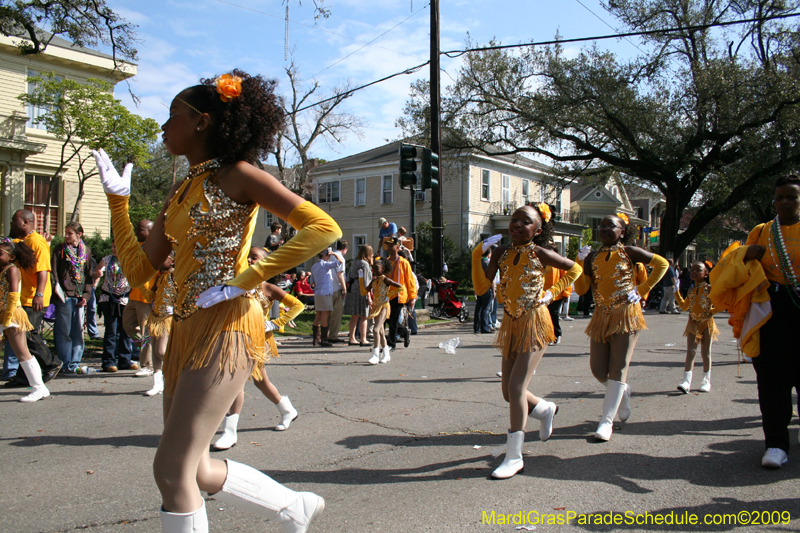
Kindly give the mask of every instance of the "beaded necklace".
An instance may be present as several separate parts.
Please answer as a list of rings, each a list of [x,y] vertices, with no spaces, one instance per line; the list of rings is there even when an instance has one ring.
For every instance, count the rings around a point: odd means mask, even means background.
[[[787,283],[788,291],[791,300],[796,307],[800,309],[800,284],[796,275],[787,250],[780,226],[779,218],[776,216],[771,227],[772,238],[771,243],[774,248],[774,254],[772,248],[770,251],[774,258],[777,259],[777,263]]]
[[[209,170],[218,168],[221,166],[221,162],[217,159],[211,159],[204,162],[190,167],[187,173],[186,178],[190,179],[202,174]]]
[[[88,259],[85,245],[82,240],[79,240],[78,245],[74,247],[64,242],[63,252],[64,250],[64,256],[70,264],[70,269],[76,284],[77,285],[82,288],[83,278],[83,266]]]

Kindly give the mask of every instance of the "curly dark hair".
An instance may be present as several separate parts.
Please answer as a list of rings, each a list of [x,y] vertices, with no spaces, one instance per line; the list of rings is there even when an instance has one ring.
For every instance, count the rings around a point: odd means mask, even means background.
[[[542,222],[541,227],[542,231],[538,235],[534,236],[533,241],[535,244],[548,249],[554,242],[553,235],[554,237],[554,222],[552,218],[547,222],[543,221],[545,220],[543,215],[535,203],[529,205],[538,213]]]
[[[10,255],[14,256],[14,262],[21,270],[28,270],[34,268],[36,264],[36,256],[33,250],[23,242],[15,243],[11,241],[7,241],[0,243],[0,247],[6,248]]]
[[[273,147],[276,136],[284,127],[284,114],[281,98],[275,94],[276,80],[250,75],[235,68],[230,74],[242,78],[241,95],[227,102],[222,101],[215,85],[215,79],[201,79],[201,84],[187,88],[179,94],[180,98],[198,111],[209,114],[211,118],[211,129],[206,145],[208,152],[223,163],[232,163],[238,161],[254,162],[265,159]]]
[[[791,173],[786,175],[781,176],[777,179],[775,184],[775,188],[785,185],[795,185],[800,186],[800,177],[796,174]]]
[[[626,222],[620,217],[616,215],[608,215],[604,218],[612,218],[618,221],[625,232],[625,235],[620,239],[620,243],[624,246],[635,246],[638,235],[638,228],[634,225]]]

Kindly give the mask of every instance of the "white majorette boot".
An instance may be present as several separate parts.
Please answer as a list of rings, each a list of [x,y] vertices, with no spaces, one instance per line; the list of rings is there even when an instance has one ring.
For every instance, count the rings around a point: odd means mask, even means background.
[[[711,389],[711,384],[710,380],[711,370],[707,371],[709,372],[704,372],[704,374],[700,389],[700,391],[705,392],[709,392]]]
[[[164,389],[164,380],[162,371],[158,370],[153,373],[154,385],[151,389],[145,392],[145,395],[150,397],[154,396],[158,394],[162,394]]]
[[[606,392],[603,407],[603,414],[594,436],[596,440],[605,441],[609,440],[613,431],[613,422],[625,391],[625,384],[614,380],[608,380]]]
[[[205,502],[197,511],[186,513],[173,513],[167,512],[162,509],[160,513],[163,533],[208,533],[208,523]]]
[[[235,414],[231,415],[227,415],[224,420],[223,425],[223,433],[216,443],[214,443],[212,447],[216,450],[226,450],[236,445],[238,440],[237,433],[239,414]]]
[[[326,506],[323,498],[310,492],[296,492],[286,487],[254,468],[226,459],[228,470],[225,482],[221,490],[212,496],[219,501],[232,504],[283,524],[285,533],[305,533],[310,523]]]
[[[390,362],[391,358],[390,353],[391,349],[389,345],[388,345],[383,348],[383,355],[380,359],[379,363],[386,363]]]
[[[381,350],[379,347],[376,347],[372,349],[372,355],[368,362],[371,365],[376,365],[379,363]]]
[[[524,462],[522,458],[522,451],[525,435],[525,431],[509,432],[508,433],[505,457],[503,462],[492,472],[491,477],[498,479],[507,479],[512,477],[517,473],[523,470],[524,466]]]
[[[19,399],[19,401],[25,403],[32,403],[50,396],[49,390],[44,384],[42,378],[41,368],[36,358],[34,357],[26,361],[19,361],[19,365],[23,370],[33,391],[26,396]]]
[[[684,394],[688,394],[690,390],[692,378],[692,371],[687,371],[689,372],[684,372],[684,377],[682,382],[678,385],[677,389],[684,393]]]
[[[539,436],[541,441],[545,441],[549,439],[552,433],[553,423],[553,417],[557,414],[559,407],[554,403],[541,399],[530,413],[532,417],[540,421],[540,425]]]
[[[276,431],[283,431],[289,428],[291,422],[295,420],[298,416],[298,413],[287,396],[282,396],[280,402],[276,405],[281,415],[281,422],[276,427]]]
[[[625,390],[617,412],[617,416],[622,423],[628,420],[631,414],[630,398],[631,394],[631,388],[629,384],[625,383]]]

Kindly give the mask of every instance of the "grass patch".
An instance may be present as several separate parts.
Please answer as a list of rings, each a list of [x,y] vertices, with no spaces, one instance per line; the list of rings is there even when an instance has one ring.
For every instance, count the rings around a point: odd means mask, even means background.
[[[304,311],[299,316],[294,319],[294,323],[298,327],[294,328],[285,327],[284,333],[277,333],[277,336],[309,336],[313,334],[313,323],[315,315],[314,311]],[[340,331],[349,332],[349,327],[350,315],[343,315]]]

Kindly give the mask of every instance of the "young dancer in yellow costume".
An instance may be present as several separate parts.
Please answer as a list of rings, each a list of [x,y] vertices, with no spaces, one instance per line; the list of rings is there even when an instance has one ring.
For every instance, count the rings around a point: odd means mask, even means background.
[[[712,316],[718,311],[713,305],[709,297],[711,289],[708,278],[711,267],[710,263],[697,262],[692,265],[690,273],[694,286],[689,289],[685,301],[678,290],[674,291],[676,303],[685,311],[689,311],[689,317],[684,334],[687,339],[687,350],[684,373],[684,378],[677,388],[686,394],[691,390],[691,386],[694,362],[698,344],[700,345],[704,374],[700,390],[708,393],[711,389],[711,349],[712,341],[717,339],[719,332]]]
[[[640,302],[663,276],[669,265],[664,258],[633,245],[637,235],[636,228],[628,224],[628,217],[623,214],[605,216],[598,227],[598,236],[603,246],[594,253],[589,246],[582,247],[578,255],[578,261],[584,267],[583,274],[575,283],[576,292],[582,296],[591,288],[595,303],[595,310],[585,332],[590,338],[590,368],[595,378],[606,387],[602,416],[595,434],[597,440],[608,441],[612,434],[614,417],[619,413],[620,421],[626,421],[631,414],[630,405],[631,388],[626,382],[628,369],[640,330],[647,329]],[[640,284],[636,286],[636,263],[642,263],[654,267],[649,277]]]
[[[147,319],[147,330],[150,336],[148,343],[152,346],[153,366],[153,375],[154,383],[153,388],[145,392],[145,396],[153,396],[163,393],[164,388],[163,367],[164,356],[166,352],[170,333],[172,326],[172,318],[177,295],[173,273],[174,258],[171,254],[161,266],[154,283],[155,291],[151,311]]]
[[[388,363],[391,359],[390,352],[385,333],[384,324],[390,312],[390,300],[405,289],[402,285],[385,275],[387,268],[388,260],[377,258],[372,263],[372,280],[364,286],[364,271],[358,270],[359,286],[362,296],[366,296],[372,291],[373,301],[366,319],[374,319],[372,357],[368,360],[368,364]]]
[[[261,305],[264,316],[265,337],[271,357],[279,357],[277,346],[274,337],[274,331],[278,330],[301,313],[305,307],[304,304],[272,283],[263,282],[255,292],[255,296]],[[285,431],[297,417],[298,413],[287,396],[282,396],[274,384],[269,380],[266,369],[262,367],[261,372],[262,378],[254,381],[255,386],[277,407],[282,421],[274,428],[278,431]],[[236,444],[238,440],[237,434],[239,417],[243,407],[244,399],[243,389],[239,394],[229,410],[223,422],[223,435],[214,443],[213,448],[217,450],[227,450]],[[262,247],[252,247],[248,256],[248,262],[251,266],[269,255]],[[289,307],[289,312],[281,314],[279,318],[271,320],[270,313],[273,301],[278,301],[282,304]]]
[[[510,478],[523,469],[522,451],[528,414],[540,421],[540,440],[546,441],[552,433],[553,418],[559,409],[556,405],[536,396],[528,390],[528,385],[548,345],[556,339],[547,305],[580,275],[580,266],[547,248],[552,242],[553,224],[549,207],[543,203],[534,206],[523,206],[512,214],[509,229],[511,244],[498,246],[492,253],[489,264],[484,271],[481,262],[482,255],[494,244],[500,240],[501,234],[485,240],[474,249],[472,256],[472,277],[476,293],[485,294],[499,269],[498,297],[504,304],[504,316],[494,344],[503,354],[501,381],[503,397],[509,404],[510,426],[508,432],[505,459],[491,475],[498,479]],[[548,266],[567,271],[550,290],[543,290],[545,270]]]
[[[177,292],[172,329],[165,359],[164,430],[154,459],[154,475],[162,497],[162,531],[208,531],[203,490],[223,502],[235,504],[282,523],[286,532],[304,533],[312,520],[324,507],[323,499],[312,493],[291,491],[256,469],[231,461],[210,459],[209,448],[214,433],[249,376],[261,378],[261,366],[266,360],[263,310],[251,292],[264,281],[314,256],[331,242],[341,237],[341,230],[325,212],[285,188],[276,178],[250,164],[266,157],[284,123],[279,98],[274,94],[275,82],[236,70],[181,91],[171,103],[169,120],[162,126],[164,145],[171,154],[187,156],[190,167],[187,177],[173,188],[146,241],[139,247],[130,223],[127,206],[130,193],[130,164],[120,177],[105,152],[95,153],[103,185],[108,197],[119,257],[130,286],[137,287],[149,280],[173,249],[175,253],[175,280]],[[299,230],[295,237],[265,259],[249,267],[246,263],[259,205]]]

